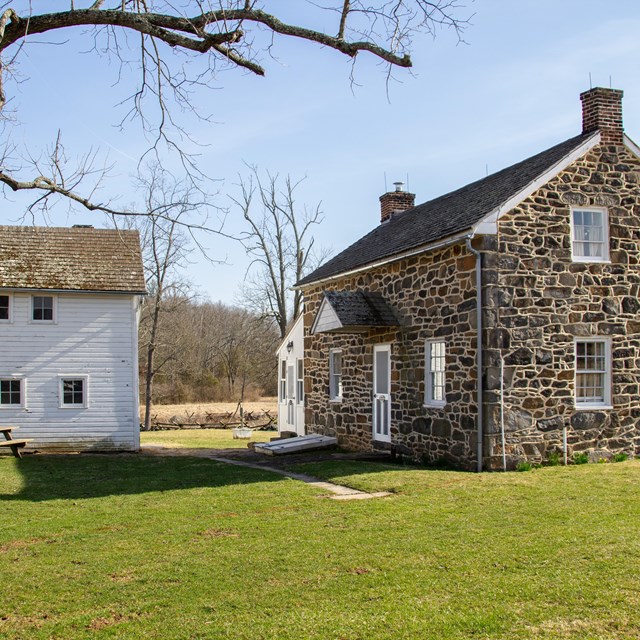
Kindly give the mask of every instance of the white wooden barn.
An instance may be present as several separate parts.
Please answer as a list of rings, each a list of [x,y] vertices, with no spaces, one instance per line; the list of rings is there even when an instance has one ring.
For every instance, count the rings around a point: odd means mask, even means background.
[[[138,346],[137,335],[140,300],[146,291],[138,232],[85,227],[51,228],[0,226],[0,425],[19,426],[16,438],[32,438],[27,449],[91,450],[135,450],[139,448]]]
[[[277,351],[279,384],[278,385],[278,431],[290,431],[295,432],[299,435],[305,435],[304,386],[304,337],[303,314],[300,314],[282,341]]]

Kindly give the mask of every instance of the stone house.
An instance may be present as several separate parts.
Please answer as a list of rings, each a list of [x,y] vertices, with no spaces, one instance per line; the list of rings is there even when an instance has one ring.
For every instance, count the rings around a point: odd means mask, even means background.
[[[622,132],[622,91],[596,87],[581,94],[583,132],[521,162],[429,202],[414,206],[414,195],[399,188],[381,196],[381,222],[375,229],[297,283],[305,299],[305,394],[307,431],[337,436],[343,446],[356,449],[388,448],[426,462],[444,461],[469,470],[512,468],[521,460],[541,462],[551,456],[587,452],[594,460],[615,452],[640,453],[640,149]]]
[[[140,302],[146,290],[138,232],[87,227],[59,228],[0,226],[0,424],[20,427],[17,438],[33,439],[27,448],[42,450],[135,450],[139,448],[138,327]]]

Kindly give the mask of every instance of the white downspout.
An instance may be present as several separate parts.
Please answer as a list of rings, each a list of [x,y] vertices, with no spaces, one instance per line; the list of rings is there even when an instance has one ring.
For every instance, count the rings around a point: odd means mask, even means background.
[[[482,254],[471,246],[472,237],[467,237],[466,242],[467,249],[476,256],[476,268],[477,316],[476,328],[477,332],[477,442],[477,471],[481,473],[483,466],[483,422],[484,418],[483,405],[483,351],[482,330],[483,330],[482,319]]]
[[[503,471],[507,471],[506,452],[505,425],[504,418],[504,358],[501,354],[500,363],[500,413],[501,435],[502,457],[503,467]]]

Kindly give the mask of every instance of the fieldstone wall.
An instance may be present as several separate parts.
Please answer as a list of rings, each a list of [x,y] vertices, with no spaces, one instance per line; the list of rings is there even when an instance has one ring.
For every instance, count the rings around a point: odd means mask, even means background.
[[[478,246],[483,253],[484,435],[484,465],[490,469],[502,469],[500,363],[504,357],[504,425],[508,468],[512,468],[520,461],[544,462],[551,454],[562,453],[563,433],[566,428],[569,459],[575,452],[586,451],[594,461],[617,452],[640,453],[640,161],[623,147],[600,145],[558,175],[499,221],[497,235],[480,238]],[[402,317],[398,330],[371,330],[364,334],[309,334],[322,297],[323,286],[305,289],[305,378],[307,431],[337,436],[341,444],[352,449],[371,449],[378,445],[372,441],[373,345],[391,343],[392,391],[391,437],[396,449],[418,460],[433,462],[444,460],[463,468],[476,468],[476,323],[475,258],[462,243],[432,253],[400,261],[357,275],[331,282],[326,289],[379,291]],[[575,337],[609,336],[612,343],[612,409],[582,410],[575,409]],[[570,216],[572,206],[608,208],[611,263],[585,263],[572,261]],[[439,337],[446,340],[446,406],[441,409],[424,407],[424,340]],[[343,349],[343,402],[329,403],[329,349]]]
[[[463,468],[472,468],[475,463],[476,439],[476,371],[474,363],[476,355],[476,315],[475,258],[462,243],[429,254],[400,261],[361,274],[335,281],[328,286],[305,289],[305,361],[306,421],[307,431],[337,436],[341,445],[358,450],[369,450],[380,445],[372,440],[373,347],[377,344],[391,343],[392,388],[391,393],[391,439],[396,450],[415,459],[433,462],[444,460]],[[335,290],[363,290],[380,292],[401,317],[401,327],[392,330],[384,329],[371,330],[364,334],[309,334],[325,288]],[[447,403],[443,409],[424,407],[424,345],[426,339],[441,337],[446,341]],[[333,348],[342,348],[343,399],[341,403],[329,403],[329,351]]]
[[[568,455],[585,450],[594,461],[613,452],[640,453],[640,236],[640,162],[623,147],[597,147],[557,176],[499,221],[495,246],[485,254],[485,351],[486,419],[485,464],[490,468],[502,468],[502,452],[500,428],[500,357],[504,356],[504,400],[506,448],[509,468],[522,459],[541,462],[555,452],[562,453],[563,428],[567,429]],[[604,336],[612,339],[613,381],[612,398],[613,410],[576,410],[574,403],[574,338]],[[608,209],[611,264],[572,261],[570,216],[571,206],[596,206]]]

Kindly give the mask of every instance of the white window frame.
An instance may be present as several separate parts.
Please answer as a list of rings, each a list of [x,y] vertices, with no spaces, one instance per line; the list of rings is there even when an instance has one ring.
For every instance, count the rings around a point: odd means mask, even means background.
[[[611,339],[603,337],[576,337],[574,340],[574,402],[575,408],[579,410],[600,409],[612,408],[612,372]],[[592,402],[580,401],[577,396],[578,384],[578,376],[585,373],[601,373],[604,375],[603,390],[603,400],[599,402]],[[604,348],[605,370],[578,370],[578,343],[599,343],[604,344]]]
[[[431,339],[425,341],[425,372],[424,377],[425,383],[424,406],[440,408],[446,406],[446,341],[439,339]],[[442,360],[443,358],[443,366],[441,370],[431,368],[432,353],[435,345],[442,345],[443,349]],[[444,376],[443,393],[443,399],[437,399],[433,397],[434,378],[439,372]]]
[[[30,302],[30,309],[29,322],[32,324],[57,324],[57,296],[52,295],[48,294],[32,294]],[[34,302],[36,297],[51,298],[52,300],[52,316],[53,316],[51,320],[46,320],[34,319]]]
[[[58,377],[59,409],[77,409],[88,408],[89,400],[89,376],[85,374],[60,374]],[[66,404],[64,401],[64,382],[70,380],[83,380],[83,403]]]
[[[297,404],[302,404],[304,400],[304,363],[303,358],[296,358],[296,400]]]
[[[286,389],[286,375],[287,363],[286,359],[280,359],[280,364],[279,383],[280,381],[279,390],[279,399],[281,403],[285,403],[287,398]]]
[[[342,361],[342,349],[331,349],[329,353],[329,398],[330,402],[342,402],[342,368],[343,370]],[[336,373],[334,369],[334,358],[337,354],[340,356],[340,371]]]
[[[4,376],[0,376],[0,382],[7,381],[20,381],[20,404],[4,404],[0,403],[0,410],[22,409],[26,408],[26,380],[23,376],[13,375],[8,375]]]
[[[607,208],[599,207],[571,207],[570,212],[571,242],[572,252],[572,260],[575,262],[598,263],[610,263],[609,217]],[[584,242],[576,239],[576,229],[574,223],[574,214],[577,212],[597,212],[603,214],[603,256],[584,256],[576,255],[575,251],[577,242]]]
[[[0,317],[0,324],[11,324],[13,321],[13,297],[11,293],[5,292],[0,292],[0,296],[8,297],[8,318],[4,319]]]

